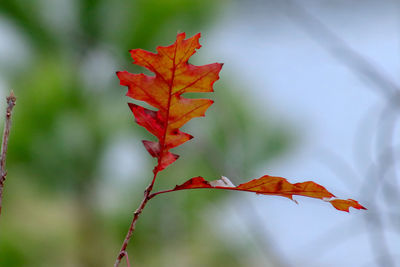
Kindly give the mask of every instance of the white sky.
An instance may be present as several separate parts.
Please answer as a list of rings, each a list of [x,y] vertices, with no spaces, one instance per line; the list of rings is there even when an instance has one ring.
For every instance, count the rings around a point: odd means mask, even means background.
[[[285,121],[291,124],[299,136],[298,148],[289,152],[287,156],[261,170],[259,175],[267,174],[288,177],[292,181],[313,180],[322,184],[340,197],[357,199],[362,202],[367,200],[359,191],[373,153],[373,147],[364,147],[366,153],[354,159],[355,140],[361,138],[368,140],[377,127],[377,116],[384,102],[382,97],[375,92],[376,87],[344,65],[306,33],[303,28],[290,19],[279,5],[270,4],[254,6],[243,2],[235,7],[203,41],[210,57],[224,63],[222,79],[228,77],[227,83],[243,84],[243,94],[251,94],[254,108],[269,115],[273,114],[277,121]],[[377,266],[373,259],[377,255],[372,253],[363,211],[352,210],[350,214],[339,212],[317,201],[297,198],[300,204],[295,205],[285,199],[245,195],[256,207],[259,216],[264,219],[265,231],[271,236],[285,262],[292,266]],[[399,32],[400,28],[399,5],[392,1],[339,1],[335,4],[325,1],[307,1],[307,10],[316,16],[355,50],[369,60],[392,80],[399,82],[400,59]],[[400,238],[398,233],[386,231],[386,239],[396,265],[400,267]],[[338,168],[336,173],[331,170],[338,166],[331,154],[338,156],[355,171],[355,175]],[[245,206],[235,202],[239,206],[237,212],[251,217]],[[231,215],[234,222],[228,223],[233,230],[240,226],[240,220]],[[357,134],[363,120],[365,132]],[[224,221],[225,213],[216,220]],[[398,203],[393,203],[393,208],[398,209]],[[322,237],[322,242],[314,243]]]

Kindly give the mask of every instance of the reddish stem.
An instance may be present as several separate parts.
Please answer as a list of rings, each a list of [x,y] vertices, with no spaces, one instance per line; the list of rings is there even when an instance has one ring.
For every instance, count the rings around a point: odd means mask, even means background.
[[[126,261],[127,263],[127,267],[130,267],[130,264],[128,254],[129,253],[125,252]]]
[[[126,248],[132,236],[135,229],[136,223],[139,217],[147,203],[151,198],[150,199],[150,194],[153,188],[156,177],[158,172],[155,172],[154,175],[152,182],[150,183],[144,192],[144,197],[141,203],[134,213],[134,215],[130,226],[119,253],[114,265],[114,267],[118,267],[120,263],[124,256],[127,256]],[[128,261],[128,265],[129,267],[129,263]]]
[[[6,178],[7,172],[5,168],[7,150],[8,146],[8,142],[11,125],[11,118],[13,107],[14,107],[16,102],[16,98],[12,90],[10,94],[7,98],[7,105],[5,123],[2,141],[1,155],[0,162],[0,214],[1,216],[2,202],[3,190],[4,186],[4,182]]]
[[[172,192],[177,191],[179,190],[171,189],[169,190],[165,190],[157,192],[150,194],[148,198],[151,199],[156,196],[160,194]],[[183,189],[178,189],[181,190]]]

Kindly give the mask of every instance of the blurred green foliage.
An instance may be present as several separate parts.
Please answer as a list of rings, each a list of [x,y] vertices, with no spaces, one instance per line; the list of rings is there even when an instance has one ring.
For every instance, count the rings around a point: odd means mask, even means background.
[[[135,209],[150,178],[153,161],[142,147],[136,154],[145,162],[137,173],[131,173],[128,181],[108,169],[118,170],[117,166],[110,166],[117,160],[110,160],[111,151],[119,142],[138,143],[149,134],[133,123],[133,118],[126,105],[125,88],[120,87],[114,74],[115,70],[144,71],[130,64],[129,49],[138,47],[153,51],[157,45],[169,45],[178,31],[185,31],[190,36],[196,32],[209,30],[228,2],[205,0],[113,0],[56,0],[2,0],[0,6],[1,22],[7,22],[26,42],[28,58],[10,69],[6,61],[0,63],[1,78],[14,89],[18,98],[9,146],[8,163],[8,178],[6,182],[3,214],[0,220],[0,267],[33,266],[111,266],[120,247]],[[206,119],[192,121],[187,130],[195,135],[195,140],[177,149],[180,159],[161,174],[156,188],[169,188],[193,176],[201,175],[210,179],[216,179],[223,173],[238,183],[253,176],[255,170],[285,150],[290,140],[286,130],[257,117],[249,109],[249,103],[243,102],[243,96],[235,95],[231,85],[218,82],[213,97],[217,103],[208,111]],[[246,266],[245,247],[224,241],[209,228],[210,211],[231,194],[201,191],[166,195],[154,199],[142,215],[129,249],[130,257],[137,266]]]

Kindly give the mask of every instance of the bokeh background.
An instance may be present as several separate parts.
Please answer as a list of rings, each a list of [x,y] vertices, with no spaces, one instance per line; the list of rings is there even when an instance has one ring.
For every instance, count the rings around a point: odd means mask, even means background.
[[[140,68],[132,65],[128,49],[139,48],[154,51],[157,45],[170,45],[179,31],[190,36],[201,31],[203,46],[190,62],[199,65],[215,62],[226,63],[211,98],[216,101],[204,118],[192,120],[184,129],[196,138],[175,150],[182,157],[159,176],[155,189],[168,189],[198,174],[212,180],[224,175],[237,184],[267,174],[286,177],[292,182],[312,180],[322,184],[339,197],[358,199],[369,211],[338,212],[325,202],[298,197],[299,205],[283,198],[228,192],[189,191],[162,195],[152,200],[141,217],[128,251],[133,266],[385,266],[400,266],[400,239],[399,144],[400,2],[393,0],[371,1],[340,0],[332,1],[313,0],[305,1],[284,0],[244,1],[222,0],[1,0],[0,5],[0,107],[4,111],[6,94],[13,89],[18,98],[15,110],[7,160],[8,173],[0,222],[0,266],[9,267],[29,266],[88,267],[112,266],[144,189],[149,182],[154,161],[139,142],[150,135],[135,123],[127,105],[126,88],[120,85],[114,71],[143,72]]]

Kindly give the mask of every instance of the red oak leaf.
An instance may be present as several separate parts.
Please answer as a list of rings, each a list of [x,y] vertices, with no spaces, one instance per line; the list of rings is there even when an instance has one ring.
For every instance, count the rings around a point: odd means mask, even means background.
[[[284,178],[265,175],[261,177],[239,185],[240,186],[234,186],[228,178],[224,177],[215,181],[207,181],[202,177],[195,177],[190,179],[181,185],[177,185],[174,189],[160,192],[152,194],[154,196],[163,193],[188,189],[197,189],[204,188],[229,190],[253,192],[257,194],[282,196],[293,200],[293,195],[297,195],[302,196],[320,199],[331,203],[336,209],[349,212],[349,208],[352,207],[356,209],[367,209],[356,201],[351,199],[344,200],[342,199],[338,199],[324,187],[314,182],[310,181],[292,184]]]
[[[149,153],[159,161],[153,173],[161,171],[176,160],[179,156],[170,152],[172,148],[176,147],[193,138],[192,136],[179,130],[188,121],[195,117],[205,116],[205,112],[214,102],[209,99],[190,99],[182,97],[182,93],[199,92],[213,92],[212,86],[215,81],[219,79],[218,75],[223,65],[219,63],[200,66],[195,66],[188,63],[189,58],[201,47],[199,43],[200,33],[185,40],[185,33],[179,33],[175,43],[166,47],[157,47],[157,53],[153,53],[140,49],[135,49],[130,51],[135,64],[145,67],[156,75],[150,76],[142,74],[134,74],[124,71],[117,73],[121,85],[128,86],[127,96],[137,100],[144,101],[158,110],[151,110],[135,104],[128,103],[134,115],[137,123],[145,128],[157,138],[157,142],[144,140],[143,144]]]

